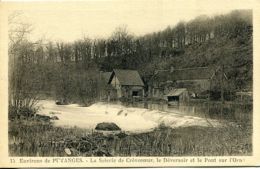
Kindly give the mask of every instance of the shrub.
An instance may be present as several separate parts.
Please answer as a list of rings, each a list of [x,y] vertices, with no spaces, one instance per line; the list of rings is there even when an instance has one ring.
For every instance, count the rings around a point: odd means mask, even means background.
[[[33,116],[37,113],[38,109],[39,108],[29,107],[24,106],[22,107],[17,107],[9,105],[9,120],[12,120],[16,118],[17,119],[26,118],[30,118],[35,117]]]

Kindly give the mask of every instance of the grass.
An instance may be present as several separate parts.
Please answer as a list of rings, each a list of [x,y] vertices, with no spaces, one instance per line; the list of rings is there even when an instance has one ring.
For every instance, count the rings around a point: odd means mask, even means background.
[[[49,123],[30,120],[16,120],[9,122],[9,152],[10,156],[69,156],[64,152],[65,148],[69,148],[71,152],[71,156],[209,156],[252,155],[252,126],[247,124],[225,125],[225,127],[218,128],[208,127],[198,127],[198,126],[178,128],[173,129],[162,125],[150,132],[137,134],[132,134],[126,135],[121,133],[121,135],[105,135],[84,129],[76,128],[66,128],[56,127]]]

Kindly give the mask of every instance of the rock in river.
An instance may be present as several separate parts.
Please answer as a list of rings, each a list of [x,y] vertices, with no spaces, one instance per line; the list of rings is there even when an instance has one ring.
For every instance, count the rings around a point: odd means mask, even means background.
[[[95,130],[112,131],[118,131],[122,129],[114,123],[104,122],[102,123],[98,123],[95,128]]]

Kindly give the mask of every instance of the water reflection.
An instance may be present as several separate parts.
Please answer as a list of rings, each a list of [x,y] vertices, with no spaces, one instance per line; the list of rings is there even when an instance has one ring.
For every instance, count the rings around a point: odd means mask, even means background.
[[[214,119],[223,119],[231,121],[247,121],[247,120],[251,121],[252,117],[253,105],[251,104],[232,103],[228,103],[222,104],[218,102],[209,102],[191,103],[184,105],[173,106],[169,106],[168,104],[163,102],[159,103],[147,102],[132,102],[130,103],[123,103],[124,106],[130,107],[147,108],[145,109],[164,111],[164,112],[175,113],[192,116],[200,117]]]

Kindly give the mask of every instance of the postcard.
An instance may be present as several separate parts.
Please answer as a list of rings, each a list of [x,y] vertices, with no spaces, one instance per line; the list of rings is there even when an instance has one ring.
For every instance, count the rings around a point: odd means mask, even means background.
[[[260,164],[259,133],[259,91],[257,87],[260,68],[259,49],[260,2],[252,0],[247,1],[203,0],[172,1],[166,0],[92,0],[88,1],[58,1],[50,2],[38,1],[0,2],[0,98],[1,102],[0,107],[0,167],[169,167],[220,166],[256,166]]]

